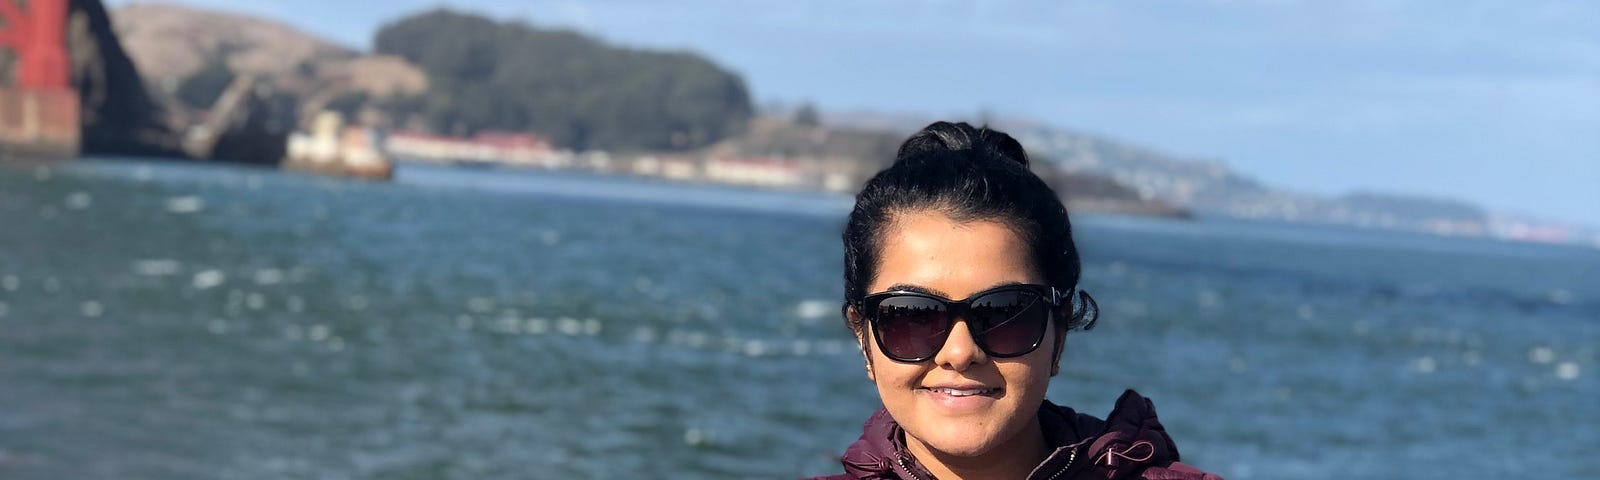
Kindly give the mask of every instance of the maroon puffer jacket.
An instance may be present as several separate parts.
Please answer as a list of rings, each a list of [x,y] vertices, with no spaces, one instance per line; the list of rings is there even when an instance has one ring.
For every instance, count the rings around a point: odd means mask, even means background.
[[[1119,399],[1111,414],[1104,421],[1046,401],[1040,408],[1039,417],[1045,437],[1055,449],[1027,478],[1040,480],[1136,479],[1157,480],[1222,480],[1218,477],[1180,463],[1178,450],[1157,419],[1152,402],[1132,390],[1127,390]],[[823,480],[877,479],[933,480],[933,476],[907,451],[902,438],[902,428],[881,408],[866,422],[862,436],[842,456],[845,474],[817,478]]]

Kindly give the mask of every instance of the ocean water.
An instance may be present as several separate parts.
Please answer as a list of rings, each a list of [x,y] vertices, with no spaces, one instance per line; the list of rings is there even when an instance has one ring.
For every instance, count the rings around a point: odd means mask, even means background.
[[[850,199],[554,174],[405,166],[394,183],[368,183],[241,168],[101,159],[44,168],[0,168],[0,479],[222,479],[781,478],[839,472],[837,459],[878,403],[837,311],[842,292],[838,233]],[[1072,336],[1049,397],[1081,411],[1104,415],[1123,388],[1151,396],[1186,461],[1231,478],[1600,478],[1600,250],[1208,219],[1193,222],[1079,215],[1074,224],[1086,266],[1083,285],[1103,306],[1099,328]]]

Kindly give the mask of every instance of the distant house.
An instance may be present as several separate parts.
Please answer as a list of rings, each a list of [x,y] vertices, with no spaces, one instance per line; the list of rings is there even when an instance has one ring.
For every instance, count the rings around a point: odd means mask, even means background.
[[[798,188],[804,186],[806,178],[802,166],[796,159],[784,157],[715,157],[707,160],[704,169],[704,179],[713,182],[762,187]]]
[[[550,168],[564,168],[570,166],[570,155],[559,154],[544,138],[528,133],[500,132],[482,132],[471,138],[438,135],[422,132],[404,131],[391,134],[387,140],[387,149],[394,155],[403,159],[444,163],[487,163]]]
[[[341,114],[324,110],[316,115],[310,132],[294,132],[287,139],[286,155],[282,166],[289,169],[324,174],[343,175],[377,179],[387,179],[393,176],[393,163],[383,148],[385,134],[380,129],[358,126],[345,126]]]

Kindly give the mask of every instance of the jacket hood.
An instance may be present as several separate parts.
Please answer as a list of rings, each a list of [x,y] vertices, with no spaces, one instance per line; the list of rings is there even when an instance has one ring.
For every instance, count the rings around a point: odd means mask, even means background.
[[[1126,390],[1104,421],[1046,401],[1040,406],[1039,417],[1044,435],[1054,450],[1033,472],[1028,478],[1093,479],[1154,478],[1215,478],[1175,462],[1179,461],[1179,452],[1157,418],[1152,402],[1132,390]],[[862,436],[848,448],[841,459],[846,474],[841,478],[864,479],[933,479],[932,475],[906,450],[902,429],[885,410],[881,408],[865,422]]]

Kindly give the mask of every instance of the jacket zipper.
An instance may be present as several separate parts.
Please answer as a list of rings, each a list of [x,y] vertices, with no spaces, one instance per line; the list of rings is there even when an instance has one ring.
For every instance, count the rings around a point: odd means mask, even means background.
[[[1065,466],[1060,470],[1051,476],[1048,480],[1054,480],[1058,477],[1064,473],[1069,470],[1075,460],[1076,454],[1076,447],[1069,453],[1069,458]]]
[[[910,470],[906,463],[904,455],[897,454],[897,461],[900,467],[915,480],[924,480],[917,475],[914,471]]]

